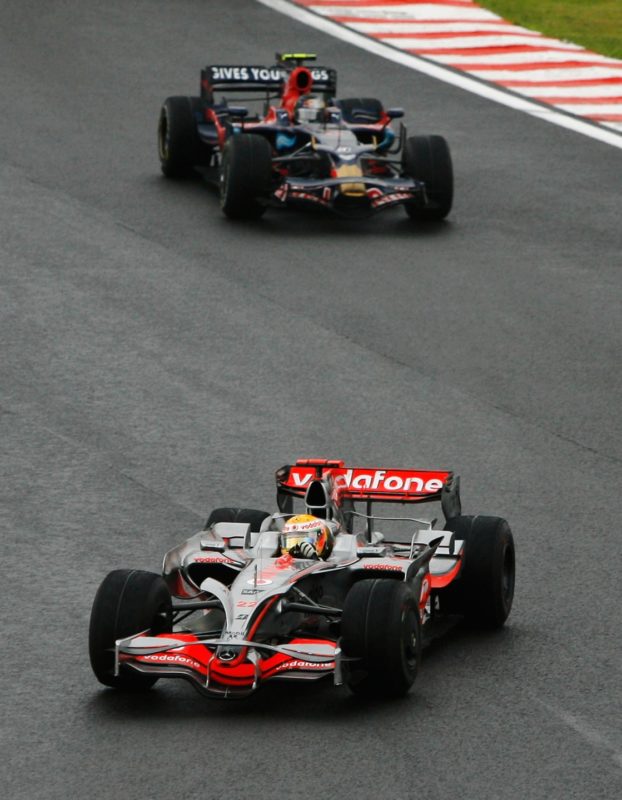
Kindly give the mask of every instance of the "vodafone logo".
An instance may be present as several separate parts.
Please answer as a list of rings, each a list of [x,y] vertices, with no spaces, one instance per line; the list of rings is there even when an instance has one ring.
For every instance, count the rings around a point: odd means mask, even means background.
[[[390,571],[403,572],[403,569],[398,565],[389,564],[383,563],[369,563],[364,565],[364,569],[377,571],[379,570],[386,571]]]
[[[201,664],[194,659],[178,654],[153,654],[151,655],[147,655],[143,657],[143,661],[156,662],[162,662],[170,664],[181,664],[185,666],[188,666],[194,669],[200,668]]]
[[[342,477],[347,488],[351,490],[366,491],[389,494],[398,492],[422,494],[436,493],[441,490],[449,472],[418,472],[410,470],[396,470],[374,469],[370,470],[351,468],[334,468],[330,470],[333,475]],[[290,471],[286,485],[301,489],[306,488],[316,476],[315,470],[307,467],[293,466]]]
[[[294,660],[280,664],[276,667],[276,671],[282,671],[290,669],[319,670],[325,670],[334,668],[334,662],[312,662],[300,660]]]
[[[320,524],[317,519],[298,523],[293,523],[289,522],[285,524],[288,532],[294,532],[312,530],[316,530]]]

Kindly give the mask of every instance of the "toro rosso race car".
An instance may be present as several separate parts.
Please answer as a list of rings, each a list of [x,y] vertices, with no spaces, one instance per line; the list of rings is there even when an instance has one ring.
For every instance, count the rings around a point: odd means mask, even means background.
[[[183,677],[207,696],[225,698],[245,697],[270,680],[311,681],[327,676],[356,693],[391,697],[407,693],[416,678],[422,646],[460,620],[492,629],[503,625],[511,609],[514,587],[514,543],[508,523],[499,517],[461,515],[458,478],[448,471],[347,468],[342,461],[300,460],[276,471],[278,512],[229,507],[214,509],[204,528],[164,556],[162,576],[138,570],[115,570],[105,578],[96,595],[92,609],[89,638],[91,665],[100,683],[125,690],[144,690],[161,678]],[[371,515],[374,503],[421,504],[440,500],[445,525],[434,529],[435,521]],[[392,542],[377,529],[397,519],[406,538]],[[302,505],[304,514],[294,514],[294,504]]]
[[[260,217],[269,205],[278,207],[303,205],[321,207],[347,217],[363,217],[401,203],[412,219],[442,220],[450,211],[453,197],[453,173],[449,147],[442,136],[408,135],[402,123],[397,135],[390,123],[404,114],[402,108],[386,108],[375,98],[337,98],[336,71],[325,67],[306,67],[304,62],[316,59],[311,54],[277,54],[277,63],[274,67],[212,65],[201,71],[201,93],[199,97],[169,97],[162,106],[158,128],[159,157],[164,175],[171,178],[183,177],[195,170],[219,186],[222,211],[230,218],[247,219]],[[247,106],[230,104],[225,97],[217,99],[216,92],[244,92],[244,101],[264,104],[258,112],[251,114]]]

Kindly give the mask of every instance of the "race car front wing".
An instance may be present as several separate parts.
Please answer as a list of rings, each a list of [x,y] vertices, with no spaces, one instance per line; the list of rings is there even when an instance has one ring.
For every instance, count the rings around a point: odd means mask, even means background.
[[[216,638],[192,634],[178,633],[150,636],[143,632],[117,641],[115,645],[115,676],[123,666],[162,677],[180,677],[190,680],[198,690],[208,695],[243,696],[254,692],[261,682],[274,678],[294,680],[316,680],[332,673],[335,685],[342,685],[342,653],[336,642],[318,639],[294,639],[286,645],[275,645],[234,638]]]
[[[321,179],[286,177],[273,194],[272,199],[279,205],[301,203],[314,204],[345,215],[349,215],[357,210],[373,213],[395,205],[413,202],[423,206],[427,205],[428,199],[424,182],[413,179],[402,179],[382,178],[360,175]]]

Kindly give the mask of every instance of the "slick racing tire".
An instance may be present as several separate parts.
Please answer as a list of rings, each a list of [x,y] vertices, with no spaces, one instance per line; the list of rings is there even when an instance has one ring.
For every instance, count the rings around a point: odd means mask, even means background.
[[[428,204],[424,206],[411,203],[404,206],[409,216],[416,220],[441,220],[449,214],[453,201],[453,170],[450,152],[446,140],[440,136],[414,136],[407,139],[404,146],[402,158],[402,169],[406,176],[425,182]]]
[[[378,99],[372,98],[347,98],[338,100],[337,105],[341,109],[344,122],[352,124],[370,124],[379,121],[382,117],[384,111],[382,103]]]
[[[441,609],[449,613],[462,614],[467,622],[474,627],[493,629],[502,627],[510,612],[513,600],[515,579],[515,549],[512,533],[506,520],[498,517],[484,516],[458,516],[448,521],[445,527],[454,533],[457,540],[464,540],[464,562],[462,570],[455,582],[439,592]]]
[[[197,97],[168,97],[161,109],[158,126],[158,149],[162,173],[168,178],[183,178],[191,174],[194,166],[209,161],[208,148],[201,143],[197,131],[196,112],[201,110],[201,100]]]
[[[114,649],[116,640],[147,630],[154,634],[170,631],[172,627],[172,606],[170,593],[162,577],[153,573],[136,570],[115,570],[108,574],[98,589],[92,607],[89,631],[89,654],[92,668],[98,680],[104,685],[129,691],[141,691],[149,688],[156,682],[157,677],[122,668],[118,676],[114,676]]]
[[[421,652],[420,621],[417,601],[410,587],[402,581],[388,578],[360,580],[352,587],[346,598],[343,610],[341,626],[341,647],[344,657],[356,659],[348,664],[346,681],[351,691],[356,694],[385,697],[405,696],[414,682],[419,668]]]
[[[251,525],[251,530],[255,532],[259,531],[262,523],[266,518],[270,516],[269,512],[249,508],[227,507],[222,507],[213,510],[210,514],[206,522],[204,530],[206,530],[214,524],[220,522],[232,522],[247,523]]]
[[[233,219],[253,219],[261,217],[266,209],[266,203],[271,191],[272,177],[272,151],[269,142],[259,135],[247,134],[236,134],[228,140],[223,152],[220,180],[220,204],[225,215]]]

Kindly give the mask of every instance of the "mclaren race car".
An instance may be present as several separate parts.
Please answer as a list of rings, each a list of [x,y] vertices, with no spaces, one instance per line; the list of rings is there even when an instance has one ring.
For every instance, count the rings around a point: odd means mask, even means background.
[[[246,219],[260,217],[268,206],[313,206],[327,209],[343,216],[360,218],[401,203],[412,220],[436,220],[446,217],[453,203],[453,173],[449,148],[443,136],[408,135],[402,123],[397,134],[391,122],[403,116],[402,108],[386,108],[375,98],[337,98],[336,70],[304,64],[316,58],[309,54],[277,54],[276,66],[211,65],[201,71],[201,94],[197,97],[169,97],[162,106],[158,127],[159,158],[164,176],[177,179],[197,170],[219,187],[222,211],[230,218]],[[225,97],[216,98],[216,93],[245,93],[244,101],[262,105],[255,114],[246,106],[230,104]]]
[[[161,678],[183,677],[208,697],[233,698],[249,695],[265,682],[275,680],[311,681],[326,677],[358,694],[392,696],[407,694],[416,677],[423,645],[461,619],[482,627],[502,627],[511,609],[514,587],[514,543],[507,521],[494,516],[462,516],[458,480],[450,471],[347,468],[342,461],[312,459],[281,467],[276,473],[278,510],[274,513],[245,508],[221,507],[211,512],[204,529],[165,555],[162,575],[136,570],[115,570],[105,578],[94,599],[89,632],[90,661],[96,677],[104,685],[126,690],[144,690]],[[421,504],[439,500],[445,521],[441,529],[434,528],[435,521],[372,515],[372,506],[379,503]],[[396,520],[403,535],[393,541],[378,530]],[[304,514],[295,514],[294,504],[303,506]],[[321,533],[316,539],[308,539],[312,529]]]

